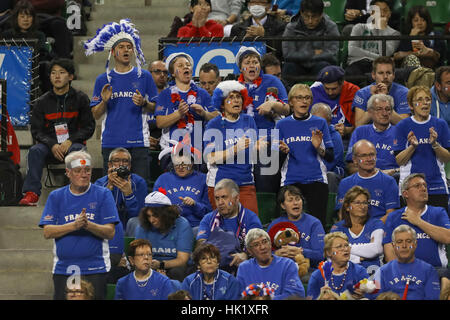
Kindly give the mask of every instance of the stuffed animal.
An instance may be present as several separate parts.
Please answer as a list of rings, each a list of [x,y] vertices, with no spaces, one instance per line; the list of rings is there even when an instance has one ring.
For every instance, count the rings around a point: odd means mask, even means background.
[[[363,279],[353,286],[353,288],[350,288],[341,293],[340,296],[341,300],[355,300],[352,295],[354,291],[354,289],[360,289],[363,294],[373,294],[378,293],[379,289],[376,284],[375,281],[367,279]]]
[[[296,246],[300,239],[300,234],[297,227],[293,223],[287,222],[279,222],[271,227],[268,232],[270,237],[272,241],[272,250],[274,251],[286,245]],[[310,266],[310,260],[304,257],[302,253],[296,255],[294,259],[298,266],[298,273],[300,277],[306,275]]]

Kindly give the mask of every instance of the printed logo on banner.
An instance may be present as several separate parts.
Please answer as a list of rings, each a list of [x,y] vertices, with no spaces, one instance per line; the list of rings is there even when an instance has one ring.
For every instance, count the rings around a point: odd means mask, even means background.
[[[266,52],[266,46],[264,42],[243,42],[242,44],[239,42],[215,42],[203,42],[201,43],[177,44],[177,46],[167,45],[164,49],[164,57],[166,57],[173,53],[182,52],[189,54],[194,59],[194,76],[199,77],[199,71],[202,65],[209,62],[217,65],[220,72],[220,76],[224,77],[231,73],[239,74],[240,72],[235,62],[235,57],[241,46],[250,46],[255,48],[263,56]]]

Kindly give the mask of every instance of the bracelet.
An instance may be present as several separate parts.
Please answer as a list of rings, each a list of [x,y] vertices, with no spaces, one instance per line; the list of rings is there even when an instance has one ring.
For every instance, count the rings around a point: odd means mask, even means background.
[[[434,150],[440,148],[441,146],[438,142],[434,142],[436,143],[432,145],[432,149]]]

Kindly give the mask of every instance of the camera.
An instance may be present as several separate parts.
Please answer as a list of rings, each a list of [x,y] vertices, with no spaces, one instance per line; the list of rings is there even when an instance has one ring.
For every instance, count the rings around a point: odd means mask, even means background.
[[[128,178],[130,174],[130,170],[125,166],[120,166],[113,171],[117,172],[117,176],[123,179],[128,179]]]

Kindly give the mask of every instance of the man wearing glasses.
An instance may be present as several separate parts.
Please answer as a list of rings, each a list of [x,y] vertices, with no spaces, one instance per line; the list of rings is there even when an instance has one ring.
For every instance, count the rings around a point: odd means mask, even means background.
[[[82,276],[94,286],[95,299],[104,299],[106,294],[106,275],[110,270],[109,249],[105,242],[113,238],[115,233],[115,225],[120,222],[112,195],[107,189],[91,183],[90,181],[92,174],[91,157],[86,151],[78,151],[70,153],[65,159],[66,174],[71,184],[50,192],[38,226],[43,227],[43,234],[46,239],[54,239],[54,260],[53,268],[54,300],[64,300],[66,286],[78,277]]]
[[[372,124],[368,124],[360,126],[353,131],[349,144],[346,159],[349,173],[352,174],[358,171],[357,167],[352,160],[352,149],[354,144],[361,139],[366,139],[373,143],[376,149],[377,154],[376,163],[376,168],[393,177],[398,181],[399,171],[399,167],[395,159],[393,147],[395,136],[395,128],[390,123],[393,110],[394,100],[390,95],[382,94],[375,94],[370,97],[367,104],[367,110],[369,115],[372,120]]]
[[[448,261],[445,249],[445,245],[450,244],[450,221],[446,211],[444,208],[427,205],[429,195],[427,189],[427,184],[425,180],[425,175],[421,173],[414,173],[405,178],[401,186],[401,194],[406,203],[406,207],[402,208],[391,213],[386,221],[385,228],[385,236],[383,240],[385,259],[388,261],[394,260],[396,254],[394,248],[390,244],[393,240],[390,235],[394,229],[400,225],[405,224],[414,229],[417,234],[417,242],[416,257],[430,264],[436,268],[440,276],[450,277],[449,270],[447,269]]]
[[[109,281],[122,274],[124,270],[119,267],[123,254],[124,246],[124,233],[129,219],[133,217],[137,217],[141,209],[144,205],[144,201],[147,194],[147,183],[139,174],[130,173],[131,167],[131,155],[127,149],[119,147],[113,150],[109,155],[108,168],[108,174],[95,182],[95,184],[105,187],[111,191],[116,205],[120,221],[115,228],[115,235],[113,239],[109,241],[110,254],[112,270],[110,276]]]
[[[127,149],[119,147],[113,150],[109,155],[108,168],[108,174],[95,182],[95,184],[103,186],[111,190],[119,213],[119,217],[124,227],[125,227],[129,218],[138,216],[140,210],[144,205],[144,201],[147,194],[147,183],[142,177],[137,174],[130,172],[131,168],[131,155]]]
[[[368,140],[363,139],[358,141],[353,145],[352,152],[353,162],[358,171],[340,181],[338,192],[336,199],[336,211],[341,208],[346,192],[353,186],[358,185],[367,189],[370,193],[371,198],[370,203],[369,214],[371,218],[378,218],[385,222],[389,213],[400,207],[398,187],[397,183],[394,178],[384,173],[376,167],[377,152],[374,145]]]
[[[152,76],[156,86],[158,94],[163,90],[168,87],[168,71],[164,62],[160,60],[154,60],[150,65],[149,70]],[[148,114],[148,122],[150,134],[149,138],[150,142],[150,150],[159,150],[159,143],[162,132],[162,130],[156,126],[156,120],[154,112]]]
[[[416,233],[417,229],[410,226],[408,223],[403,222],[392,231],[386,230],[390,242],[385,244],[385,248],[389,247],[392,256],[391,261],[381,267],[375,274],[375,281],[380,284],[380,289],[379,293],[390,291],[397,293],[404,300],[439,300],[440,287],[436,270],[426,261],[420,257],[419,248],[422,244],[420,242],[420,234]]]

